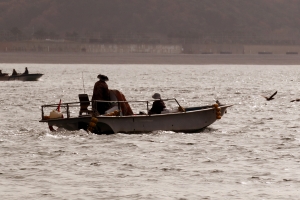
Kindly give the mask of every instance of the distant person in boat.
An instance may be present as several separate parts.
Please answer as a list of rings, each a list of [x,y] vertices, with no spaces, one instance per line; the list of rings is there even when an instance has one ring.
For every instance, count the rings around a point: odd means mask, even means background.
[[[166,107],[162,99],[161,100],[161,95],[159,93],[155,93],[152,97],[153,99],[157,99],[153,102],[152,107],[149,111],[148,113],[149,115],[154,114],[161,114],[161,113]]]
[[[29,74],[28,68],[26,66],[25,68],[25,72],[22,74]]]
[[[94,86],[93,92],[92,101],[99,100],[111,101],[110,100],[110,94],[107,83],[105,82],[109,80],[107,76],[100,74],[96,77],[100,80],[96,82]],[[93,105],[93,109],[97,108],[98,113],[102,115],[106,113],[104,112],[110,108],[110,103],[108,102],[96,102],[96,106],[94,102]]]
[[[12,75],[18,75],[15,69],[13,69]]]
[[[7,73],[2,73],[2,70],[0,70],[0,76],[7,76],[9,74]]]

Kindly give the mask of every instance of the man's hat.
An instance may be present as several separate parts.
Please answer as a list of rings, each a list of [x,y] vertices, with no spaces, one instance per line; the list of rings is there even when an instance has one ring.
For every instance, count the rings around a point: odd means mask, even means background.
[[[108,77],[104,75],[100,74],[96,77],[103,81],[109,81]]]
[[[161,99],[161,97],[159,93],[155,93],[152,97],[154,99]]]

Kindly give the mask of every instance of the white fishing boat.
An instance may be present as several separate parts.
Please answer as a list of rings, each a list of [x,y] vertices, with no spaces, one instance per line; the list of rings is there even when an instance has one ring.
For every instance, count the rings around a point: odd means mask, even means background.
[[[41,106],[42,118],[39,122],[47,123],[51,131],[60,128],[71,131],[83,129],[98,134],[127,133],[142,133],[160,130],[179,132],[197,132],[212,124],[223,117],[226,112],[226,109],[232,105],[223,105],[217,104],[195,107],[182,107],[175,98],[169,99],[163,99],[163,102],[172,101],[178,104],[175,108],[163,111],[161,114],[146,114],[149,112],[140,112],[136,114],[129,114],[126,110],[130,104],[139,103],[139,104],[143,103],[145,106],[147,111],[149,111],[148,105],[154,100],[144,101],[108,101],[116,106],[109,110],[103,115],[98,115],[87,108],[94,102],[88,101],[88,97],[85,101],[75,102],[58,104],[44,105]],[[47,109],[50,111],[50,115],[45,115]],[[65,112],[57,112],[61,109],[65,109]],[[107,101],[93,101],[96,102],[109,102]]]

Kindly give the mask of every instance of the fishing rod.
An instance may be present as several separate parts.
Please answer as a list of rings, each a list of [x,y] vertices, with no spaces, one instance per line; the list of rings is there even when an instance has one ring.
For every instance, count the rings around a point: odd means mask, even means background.
[[[84,95],[85,93],[85,87],[84,83],[83,72],[82,73],[82,79],[83,83]]]

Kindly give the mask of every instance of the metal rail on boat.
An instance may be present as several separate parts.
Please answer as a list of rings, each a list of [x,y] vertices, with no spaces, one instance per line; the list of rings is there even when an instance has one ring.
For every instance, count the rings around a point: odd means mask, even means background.
[[[72,108],[76,107],[80,108],[81,104],[85,104],[94,105],[93,108],[93,109],[97,110],[97,102],[107,103],[118,104],[118,109],[121,110],[121,103],[142,103],[142,102],[146,103],[147,109],[147,114],[149,110],[149,102],[152,102],[156,100],[139,100],[121,101],[109,101],[99,100],[95,100],[93,101],[86,101],[72,102],[57,104],[52,104],[42,105],[41,107],[41,111],[42,119],[44,119],[44,112],[45,108],[56,108],[59,106],[66,109],[67,117],[68,118],[70,118],[70,108]],[[160,100],[167,101],[175,101],[178,105],[181,109],[182,108],[176,98],[171,98],[169,99],[162,99]]]

